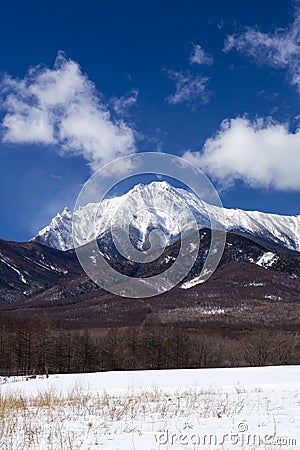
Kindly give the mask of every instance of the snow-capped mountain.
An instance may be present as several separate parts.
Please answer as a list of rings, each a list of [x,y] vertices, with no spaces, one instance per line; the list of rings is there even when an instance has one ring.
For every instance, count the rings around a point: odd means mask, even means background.
[[[225,227],[229,231],[235,231],[244,232],[283,246],[291,250],[300,251],[300,215],[294,216],[286,216],[255,211],[246,211],[238,209],[228,209],[210,205],[202,201],[192,192],[180,188],[176,188],[164,182],[153,182],[147,185],[139,184],[122,196],[106,199],[99,203],[89,204],[73,213],[67,208],[55,216],[50,223],[35,236],[34,240],[47,246],[66,251],[74,247],[72,232],[72,224],[75,220],[81,237],[85,236],[86,242],[95,237],[105,237],[112,228],[120,225],[120,221],[129,222],[130,237],[137,248],[145,248],[151,230],[158,229],[163,232],[165,239],[164,245],[168,245],[178,238],[180,229],[178,223],[189,226],[190,217],[186,211],[192,212],[197,222],[199,228],[210,227],[210,217],[214,224]],[[95,222],[95,229],[90,229],[91,220]]]

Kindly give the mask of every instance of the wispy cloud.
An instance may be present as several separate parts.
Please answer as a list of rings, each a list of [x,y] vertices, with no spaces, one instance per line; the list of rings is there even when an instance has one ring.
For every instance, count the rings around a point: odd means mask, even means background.
[[[135,131],[122,119],[117,120],[113,118],[102,96],[97,90],[94,85],[82,71],[78,63],[66,58],[63,53],[59,52],[53,69],[42,66],[32,67],[28,72],[24,79],[17,79],[7,75],[2,78],[0,85],[4,115],[1,125],[1,135],[2,141],[15,144],[37,144],[52,145],[59,150],[62,155],[82,155],[94,171],[105,163],[116,158],[136,151],[135,138]],[[133,102],[133,97],[125,97],[119,100],[117,107],[120,113]]]
[[[294,21],[289,27],[284,29],[280,28],[275,29],[274,33],[265,33],[260,31],[256,28],[247,28],[245,32],[228,36],[225,42],[224,51],[227,52],[234,49],[252,58],[258,64],[266,64],[276,68],[287,69],[291,84],[295,85],[300,94],[300,2],[298,0],[294,2]]]
[[[253,122],[243,117],[224,121],[218,133],[213,137],[207,140],[202,150],[198,152],[186,151],[183,156],[187,159],[195,163],[222,186],[227,188],[233,185],[235,181],[241,180],[246,184],[254,188],[271,188],[284,191],[300,191],[300,151],[300,129],[293,133],[289,131],[287,125],[275,123],[269,119],[259,119]]]
[[[207,103],[212,96],[212,92],[208,89],[209,77],[203,75],[199,73],[193,74],[189,71],[180,71],[168,70],[167,72],[170,79],[174,81],[175,85],[175,93],[167,97],[166,100],[169,104],[177,104],[184,103],[193,110],[194,110],[198,102]],[[199,44],[193,44],[193,48],[189,58],[189,65],[210,65],[214,63],[213,57],[205,52]]]
[[[175,82],[176,89],[175,93],[167,97],[166,99],[168,103],[173,105],[181,103],[185,103],[195,108],[195,104],[200,100],[204,103],[208,102],[212,94],[207,90],[207,84],[210,78],[200,75],[202,74],[193,75],[189,72],[178,72],[169,70],[168,73],[169,77]]]
[[[129,108],[130,108],[136,104],[138,98],[139,92],[137,89],[134,89],[127,93],[123,96],[119,98],[113,98],[111,102],[114,110],[118,115],[123,116],[127,114]]]
[[[198,44],[193,44],[193,49],[191,53],[189,58],[190,64],[207,65],[212,65],[214,61],[213,57],[204,51],[204,49]]]

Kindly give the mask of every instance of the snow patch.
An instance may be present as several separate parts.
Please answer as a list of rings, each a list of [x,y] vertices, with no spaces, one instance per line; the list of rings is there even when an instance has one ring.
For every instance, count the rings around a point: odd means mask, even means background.
[[[175,261],[176,259],[175,257],[171,256],[169,256],[169,255],[165,257],[164,260],[165,263],[169,263],[171,261]]]
[[[271,294],[267,294],[263,297],[266,299],[277,300],[282,300],[282,297]]]
[[[256,262],[256,264],[262,267],[271,267],[275,265],[279,259],[279,257],[275,254],[272,252],[265,252],[261,257],[260,256]]]
[[[206,280],[203,280],[203,274],[200,275],[189,281],[183,283],[180,287],[182,289],[189,289],[199,284],[201,284]]]

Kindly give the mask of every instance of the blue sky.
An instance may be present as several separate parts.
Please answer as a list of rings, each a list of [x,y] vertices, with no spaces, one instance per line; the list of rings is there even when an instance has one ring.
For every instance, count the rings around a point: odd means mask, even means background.
[[[140,151],[163,151],[185,157],[198,164],[216,185],[225,206],[299,215],[300,167],[299,97],[300,93],[300,16],[299,3],[288,0],[259,1],[253,0],[218,0],[156,1],[88,1],[56,2],[14,1],[3,4],[0,20],[0,89],[1,93],[0,160],[1,167],[0,190],[0,237],[11,240],[27,240],[48,223],[52,216],[66,205],[72,208],[82,185],[97,168],[116,157]]]

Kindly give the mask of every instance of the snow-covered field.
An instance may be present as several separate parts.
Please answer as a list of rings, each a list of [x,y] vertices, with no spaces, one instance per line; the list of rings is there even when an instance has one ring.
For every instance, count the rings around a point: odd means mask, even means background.
[[[0,450],[14,450],[33,449],[48,450],[102,449],[106,450],[119,449],[145,450],[168,449],[300,449],[300,365],[283,367],[177,370],[122,372],[62,375],[53,375],[48,378],[37,378],[26,381],[22,378],[0,379]]]

